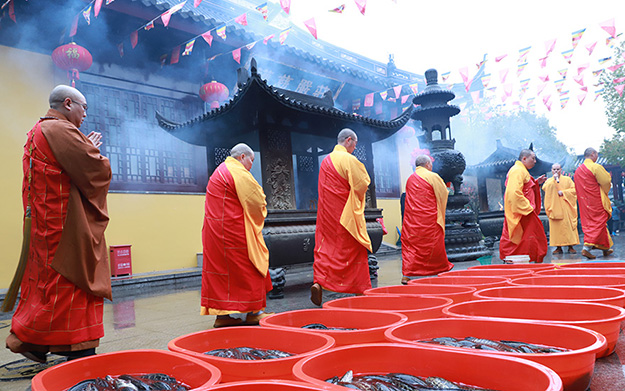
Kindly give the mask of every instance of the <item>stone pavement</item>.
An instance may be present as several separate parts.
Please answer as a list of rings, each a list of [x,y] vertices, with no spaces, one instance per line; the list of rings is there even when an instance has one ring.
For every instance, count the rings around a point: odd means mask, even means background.
[[[179,336],[211,328],[214,321],[214,316],[200,316],[200,284],[199,269],[117,279],[114,280],[114,303],[106,302],[104,311],[105,335],[97,352],[102,353],[134,349],[166,349],[169,341]],[[284,299],[268,300],[267,311],[280,312],[297,309],[316,308],[309,300],[309,289],[312,282],[312,266],[308,264],[291,267],[287,271],[287,280]],[[0,391],[23,391],[28,389],[30,384],[29,376],[45,367],[41,364],[33,365],[28,361],[6,349],[0,349]],[[591,387],[592,391],[625,390],[625,377],[622,370],[625,359],[625,336],[621,334],[615,353],[597,361]],[[401,260],[399,251],[392,251],[378,257],[379,267],[377,279],[373,281],[374,286],[398,285],[401,278]],[[543,262],[550,263],[570,263],[582,261],[581,246],[577,246],[578,254],[553,256],[550,252]],[[614,254],[605,260],[625,260],[625,234],[615,237]],[[0,314],[0,340],[4,341],[9,332],[10,324],[10,314]],[[476,261],[456,263],[454,270],[462,270],[480,263]],[[324,301],[346,296],[342,294],[324,292]],[[49,355],[49,361],[60,362],[60,357]],[[495,254],[492,263],[502,263]]]

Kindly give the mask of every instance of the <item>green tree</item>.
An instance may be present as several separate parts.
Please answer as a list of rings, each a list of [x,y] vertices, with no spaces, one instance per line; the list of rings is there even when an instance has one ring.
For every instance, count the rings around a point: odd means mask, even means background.
[[[614,87],[624,83],[618,79],[625,77],[625,67],[621,67],[612,72],[607,69],[601,74],[600,81],[604,84],[604,89],[601,95],[606,105],[606,114],[608,121],[608,125],[615,129],[616,133],[609,139],[604,139],[603,143],[600,149],[601,154],[607,159],[608,163],[618,165],[625,168],[625,97],[620,95]],[[621,58],[625,52],[625,42],[621,42],[620,46],[616,46],[612,57],[614,60],[612,66],[622,62]]]

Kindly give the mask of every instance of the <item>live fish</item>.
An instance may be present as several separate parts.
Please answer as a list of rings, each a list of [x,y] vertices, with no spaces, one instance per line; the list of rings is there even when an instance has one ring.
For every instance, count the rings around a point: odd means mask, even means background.
[[[67,391],[186,391],[191,388],[179,382],[174,378],[165,374],[154,373],[152,374],[132,375],[126,374],[115,377],[108,375],[103,378],[87,379],[67,389]]]
[[[215,349],[204,353],[204,354],[224,358],[243,360],[261,360],[285,358],[292,356],[294,354],[274,349],[262,349],[247,347],[236,347],[234,348],[227,348]]]
[[[301,328],[306,329],[311,329],[330,330],[358,330],[355,328],[348,328],[332,327],[328,327],[323,324],[319,323],[313,323],[306,325],[301,327]]]
[[[364,391],[448,391],[456,390],[467,391],[496,391],[454,382],[448,380],[440,377],[420,377],[408,374],[400,373],[391,373],[383,375],[376,374],[354,375],[352,370],[348,370],[342,377],[336,376],[326,380],[327,382],[348,388]]]
[[[501,342],[483,338],[469,337],[462,339],[458,339],[451,337],[437,337],[427,340],[418,340],[417,342],[438,344],[443,346],[460,347],[484,350],[493,351],[533,354],[546,353],[558,353],[570,351],[570,349],[544,345],[534,344],[523,342],[502,340]]]

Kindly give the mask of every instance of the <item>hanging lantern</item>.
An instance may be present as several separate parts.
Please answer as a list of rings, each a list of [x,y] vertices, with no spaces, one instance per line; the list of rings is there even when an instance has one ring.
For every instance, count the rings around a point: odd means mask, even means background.
[[[75,87],[75,80],[79,78],[79,71],[86,71],[92,64],[92,56],[88,50],[72,42],[58,47],[52,52],[52,59],[56,66],[68,72],[68,78],[71,82],[72,87]]]
[[[219,107],[221,102],[225,101],[229,95],[229,91],[227,87],[223,84],[215,81],[204,84],[200,89],[199,94],[202,100],[210,103],[210,108],[214,109]]]

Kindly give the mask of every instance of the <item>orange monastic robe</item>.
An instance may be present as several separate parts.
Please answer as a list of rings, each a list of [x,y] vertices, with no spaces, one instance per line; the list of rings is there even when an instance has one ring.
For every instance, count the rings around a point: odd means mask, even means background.
[[[550,235],[549,242],[549,246],[571,246],[579,244],[579,236],[577,230],[577,200],[575,186],[571,178],[564,176],[560,176],[558,183],[553,177],[548,179],[543,185],[543,190],[545,194],[544,205],[546,213],[549,219],[549,231]],[[557,193],[562,190],[562,197]]]
[[[336,145],[333,151],[321,163],[318,186],[319,195],[315,239],[314,260],[313,266],[314,274],[314,282],[318,283],[324,288],[332,291],[350,293],[361,293],[371,287],[369,272],[367,250],[372,251],[371,243],[366,228],[366,223],[364,214],[366,193],[370,180],[364,165],[341,145]]]
[[[417,167],[414,174],[409,177],[406,186],[406,195],[405,208],[401,239],[402,247],[402,275],[407,276],[415,276],[432,275],[451,270],[454,265],[448,261],[445,248],[445,215],[448,196],[447,188],[439,175],[428,170],[424,167]]]
[[[541,203],[540,187],[531,176],[526,168],[520,161],[516,161],[512,168],[508,171],[506,182],[506,188],[504,196],[504,208],[505,218],[499,247],[501,260],[510,255],[529,255],[531,262],[542,262],[548,248],[544,228],[539,218]]]
[[[31,238],[26,270],[21,285],[20,301],[12,319],[11,331],[22,343],[45,346],[52,352],[79,350],[97,347],[99,338],[103,337],[103,297],[111,299],[110,275],[104,231],[108,223],[108,216],[106,199],[112,172],[108,159],[100,154],[98,148],[58,111],[50,109],[47,114],[29,133],[24,149],[23,163],[24,177],[22,190],[24,207],[31,206],[32,216]]]
[[[252,175],[239,161],[231,157],[227,157],[226,161],[217,167],[209,180],[206,192],[205,215],[202,233],[203,251],[203,263],[201,297],[201,315],[224,315],[232,313],[245,313],[264,309],[266,305],[266,293],[272,289],[271,280],[268,272],[269,254],[262,235],[262,230],[267,212],[264,192]]]
[[[582,228],[584,235],[584,245],[596,247],[603,250],[609,249],[614,244],[607,228],[607,223],[612,213],[612,209],[608,194],[611,187],[611,175],[600,165],[589,159],[585,159],[584,163],[579,166],[575,173],[575,186],[577,191]]]

